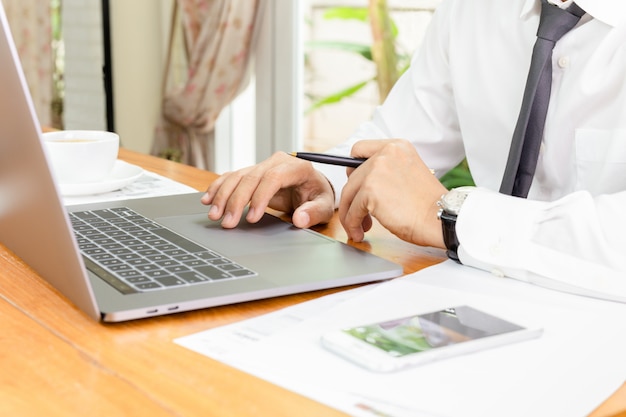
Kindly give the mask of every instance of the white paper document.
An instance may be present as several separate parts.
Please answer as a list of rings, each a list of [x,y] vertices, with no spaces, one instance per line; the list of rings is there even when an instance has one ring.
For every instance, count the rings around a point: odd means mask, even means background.
[[[66,206],[91,203],[150,197],[171,195],[198,192],[193,188],[152,172],[144,171],[143,175],[135,181],[122,189],[110,192],[100,194],[80,196],[64,196],[63,201]]]
[[[422,416],[450,417],[587,416],[623,384],[626,377],[626,305],[561,293],[506,278],[498,278],[484,272],[447,261],[411,275],[387,282],[338,293],[259,317],[177,339],[179,344],[355,416],[417,417]],[[326,332],[341,328],[432,311],[463,304],[472,306],[517,323],[544,328],[541,338],[516,343],[439,361],[398,372],[382,374],[368,371],[324,349],[319,338]]]

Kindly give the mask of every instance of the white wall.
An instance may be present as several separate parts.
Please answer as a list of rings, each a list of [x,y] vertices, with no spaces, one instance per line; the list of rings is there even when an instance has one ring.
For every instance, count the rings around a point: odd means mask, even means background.
[[[145,153],[150,152],[154,129],[160,109],[161,89],[161,75],[165,59],[172,0],[110,0],[114,95],[115,121],[115,129],[120,136],[123,144],[127,148]]]

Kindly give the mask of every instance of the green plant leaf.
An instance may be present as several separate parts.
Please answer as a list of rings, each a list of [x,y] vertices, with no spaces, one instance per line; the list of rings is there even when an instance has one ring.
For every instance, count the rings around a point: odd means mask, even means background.
[[[336,103],[347,97],[351,96],[368,84],[372,80],[366,80],[330,95],[326,96],[319,100],[315,102],[307,109],[305,113],[309,113],[314,110],[320,107],[327,105]]]
[[[457,188],[457,187],[471,185],[471,186],[475,185],[474,181],[472,177],[466,160],[464,160],[440,178],[440,182],[448,189]]]
[[[329,20],[332,19],[355,20],[366,22],[368,21],[368,8],[344,7],[335,7],[327,9],[322,17]]]
[[[370,61],[374,62],[372,51],[372,45],[365,45],[348,42],[334,41],[312,41],[307,43],[308,49],[319,48],[329,48],[358,54]],[[324,19],[333,19],[354,20],[370,24],[369,7],[334,7],[326,10],[323,15]],[[364,82],[349,87],[330,95],[316,100],[305,112],[305,115],[321,107],[334,104],[362,89],[366,84],[374,81],[380,84],[379,75],[376,76]],[[391,64],[396,70],[398,75],[404,73],[410,64],[411,54],[402,53],[396,52],[396,62]],[[391,25],[390,29],[392,38],[395,40],[399,31],[397,25],[391,18],[389,22]],[[385,6],[383,13],[388,16],[388,8]],[[305,61],[309,58],[305,53]],[[377,73],[381,71],[378,68]]]

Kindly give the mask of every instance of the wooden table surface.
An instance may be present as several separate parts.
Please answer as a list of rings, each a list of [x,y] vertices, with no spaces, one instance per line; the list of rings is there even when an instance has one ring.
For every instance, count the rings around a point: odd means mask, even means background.
[[[336,291],[328,290],[282,297],[116,324],[104,324],[93,321],[76,308],[0,243],[0,415],[7,416],[229,416],[341,416],[340,412],[179,346],[172,341],[179,337],[266,313]],[[366,241],[355,246],[403,265],[406,274],[444,260],[443,251],[410,245],[396,238],[377,225]],[[203,191],[215,175],[195,168],[121,149],[120,158]],[[594,417],[626,416],[626,385],[591,415]],[[346,242],[345,233],[336,221],[315,229],[320,232]]]

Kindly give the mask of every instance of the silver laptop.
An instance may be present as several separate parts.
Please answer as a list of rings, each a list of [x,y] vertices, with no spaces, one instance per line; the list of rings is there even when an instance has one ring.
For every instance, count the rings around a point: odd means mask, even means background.
[[[403,274],[400,266],[308,230],[301,230],[268,214],[257,224],[242,223],[238,228],[226,230],[207,218],[207,208],[199,202],[199,193],[65,207],[53,181],[42,145],[40,130],[3,9],[0,4],[0,194],[0,241],[21,258],[77,306],[94,319],[113,322],[167,314],[295,293],[388,279]]]

